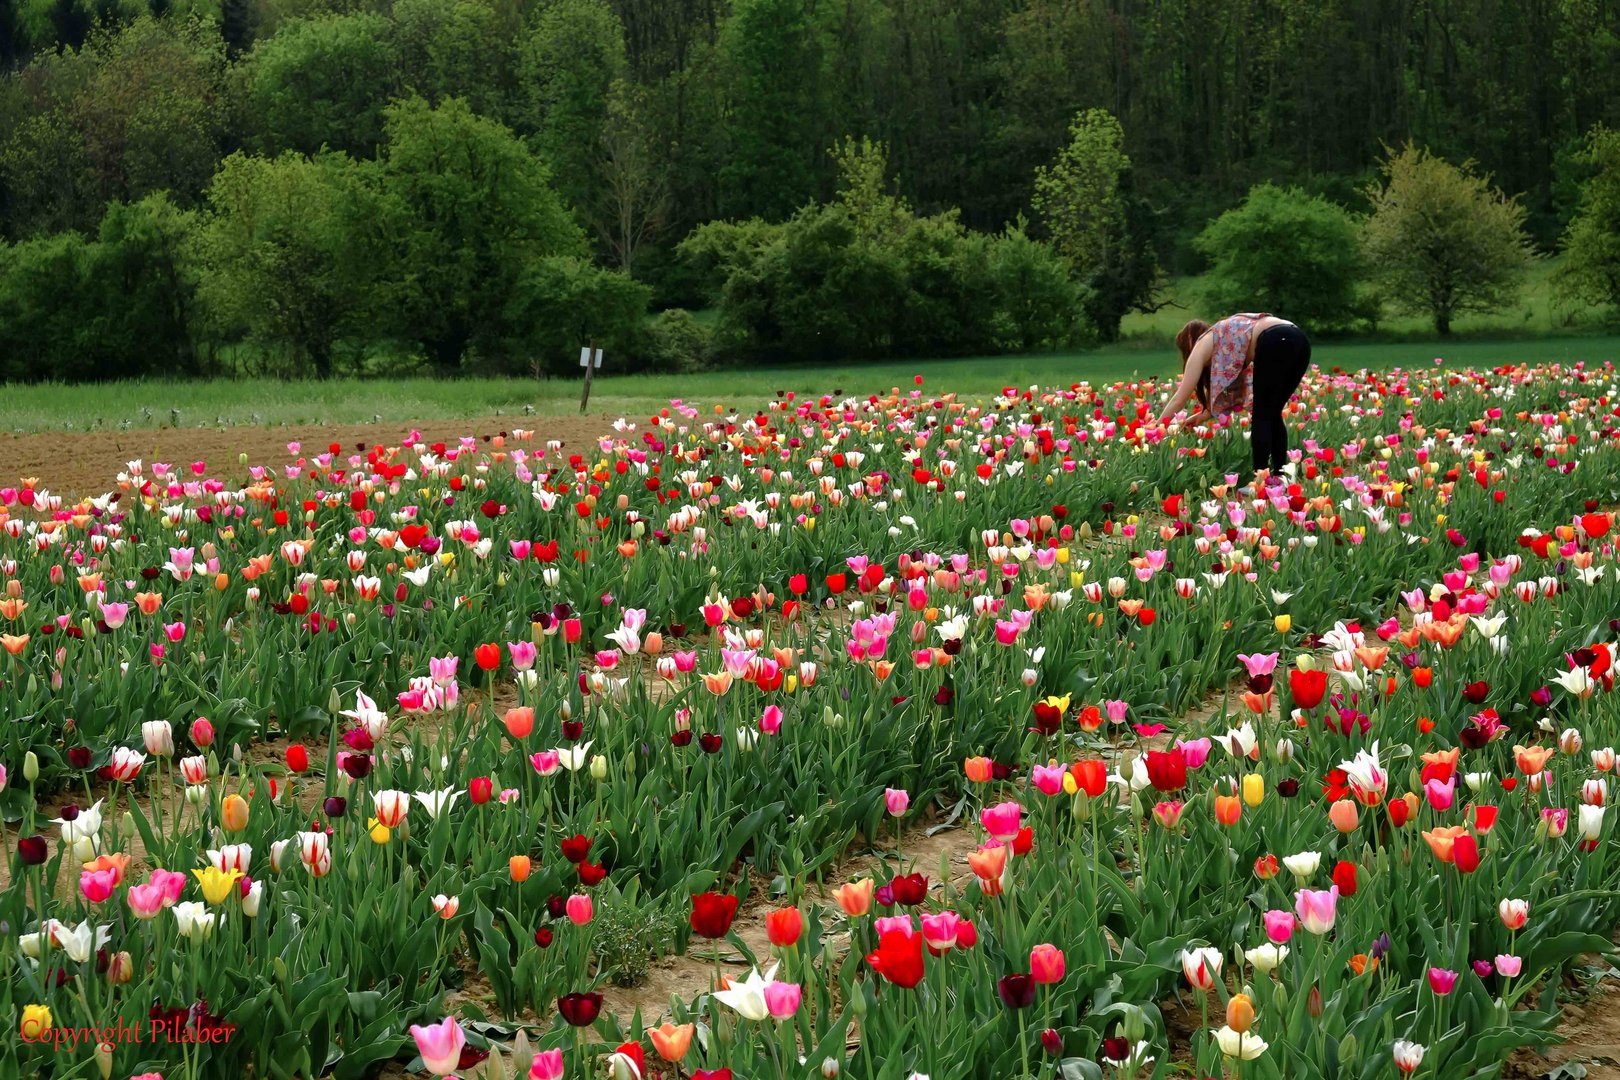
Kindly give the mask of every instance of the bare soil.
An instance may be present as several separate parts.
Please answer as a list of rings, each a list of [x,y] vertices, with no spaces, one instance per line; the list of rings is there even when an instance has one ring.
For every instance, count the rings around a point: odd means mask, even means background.
[[[114,488],[115,476],[134,458],[180,463],[205,460],[217,475],[232,475],[237,455],[245,453],[253,464],[276,464],[288,459],[287,443],[300,442],[306,455],[324,452],[331,443],[341,444],[345,455],[376,444],[397,445],[410,431],[419,431],[426,442],[453,441],[468,434],[483,440],[521,427],[535,432],[533,446],[542,447],[548,440],[562,440],[565,454],[588,446],[598,437],[611,433],[615,417],[603,413],[574,417],[540,416],[525,418],[506,416],[472,420],[437,420],[411,424],[393,423],[213,429],[168,428],[115,431],[12,434],[0,436],[0,486],[9,486],[22,477],[38,477],[39,487],[70,497],[96,496]]]

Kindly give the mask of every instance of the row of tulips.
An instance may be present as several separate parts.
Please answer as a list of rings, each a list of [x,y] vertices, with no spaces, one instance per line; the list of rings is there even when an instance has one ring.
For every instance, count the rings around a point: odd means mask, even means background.
[[[706,423],[681,407],[580,457],[524,439],[302,455],[239,486],[194,470],[132,466],[113,496],[66,507],[32,486],[2,492],[6,688],[16,703],[3,797],[18,837],[0,907],[8,1003],[24,1037],[0,1053],[21,1075],[364,1076],[392,1057],[438,1074],[559,1075],[1152,1076],[1190,1065],[1200,1075],[1488,1075],[1510,1049],[1550,1038],[1559,972],[1613,928],[1606,787],[1617,738],[1610,663],[1619,603],[1610,514],[1618,487],[1612,370],[1544,370],[1313,377],[1297,414],[1313,435],[1279,484],[1243,484],[1214,470],[1231,431],[1158,442],[1136,431],[1154,389],[1144,384],[1007,394],[988,408],[921,396],[799,403]],[[724,939],[756,967],[675,1001],[662,1025],[603,1006],[622,959],[603,913],[677,928],[651,947],[684,952],[694,937]],[[978,825],[940,868],[891,857],[884,872],[824,894],[817,885],[858,836],[874,844],[940,812]],[[772,956],[755,956],[732,925],[739,897],[766,894]],[[1212,716],[1184,714],[1213,688],[1225,688]]]

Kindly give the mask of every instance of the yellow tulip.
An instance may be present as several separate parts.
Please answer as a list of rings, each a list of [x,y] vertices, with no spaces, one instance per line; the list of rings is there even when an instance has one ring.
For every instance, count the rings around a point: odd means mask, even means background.
[[[1274,625],[1276,630],[1281,633],[1286,633],[1290,631],[1292,626],[1291,615],[1285,613],[1276,616],[1274,620]]]
[[[381,824],[377,818],[371,818],[368,823],[369,837],[376,844],[385,844],[390,840],[391,832],[389,828]]]
[[[24,1007],[21,1020],[20,1033],[24,1042],[39,1042],[48,1036],[52,1023],[52,1014],[47,1006],[40,1004],[31,1004]]]
[[[236,882],[244,876],[240,870],[222,871],[216,867],[210,866],[204,869],[196,869],[192,871],[200,885],[205,899],[208,903],[216,905],[223,903],[235,889]]]
[[[1242,778],[1242,794],[1245,804],[1252,809],[1260,806],[1263,800],[1265,788],[1264,779],[1260,773],[1249,773]]]

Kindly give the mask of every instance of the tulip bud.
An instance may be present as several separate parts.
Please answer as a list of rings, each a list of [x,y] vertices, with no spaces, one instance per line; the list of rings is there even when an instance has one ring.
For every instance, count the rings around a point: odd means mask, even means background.
[[[1339,1046],[1339,1059],[1342,1066],[1349,1066],[1354,1062],[1359,1049],[1355,1033],[1348,1033],[1341,1040]],[[1506,1019],[1504,1015],[1503,1019],[1504,1023]]]
[[[81,863],[87,863],[93,861],[96,857],[95,845],[89,837],[80,837],[73,842],[72,849],[75,860]]]
[[[868,1010],[868,1004],[865,990],[863,989],[854,993],[850,1001],[850,1007],[852,1012],[857,1016],[865,1016]]]
[[[1324,1009],[1321,993],[1317,985],[1312,985],[1307,997],[1307,1010],[1310,1016],[1314,1019],[1320,1018]]]
[[[133,976],[133,965],[131,956],[128,951],[120,951],[113,954],[109,959],[107,971],[107,978],[110,983],[117,984],[124,984],[130,982]]]
[[[1255,1015],[1251,1000],[1246,994],[1240,993],[1233,995],[1228,1002],[1226,1016],[1227,1026],[1240,1033],[1244,1033],[1251,1029]]]
[[[605,755],[594,755],[590,762],[590,774],[596,781],[604,781],[608,775],[608,763]]]
[[[209,799],[209,789],[203,785],[188,785],[185,794],[187,804],[196,807],[206,805]]]
[[[1296,749],[1292,740],[1287,738],[1280,738],[1275,745],[1275,757],[1280,763],[1289,764],[1294,760]]]
[[[561,720],[565,722],[571,719],[573,711],[571,701],[565,698],[560,704],[559,709],[559,715]]]
[[[26,781],[33,783],[38,780],[39,770],[38,756],[32,751],[28,751],[25,756],[23,768],[23,775]]]
[[[95,1048],[94,1057],[97,1068],[103,1080],[110,1080],[112,1069],[113,1045],[108,1042],[99,1042]]]
[[[526,1076],[529,1072],[535,1056],[530,1044],[525,1029],[519,1028],[513,1042],[512,1049],[512,1062],[514,1070],[519,1077]]]
[[[341,699],[335,686],[330,691],[327,704],[327,711],[329,716],[336,717],[341,713],[342,709]]]
[[[1141,1041],[1145,1036],[1145,1017],[1141,1009],[1133,1005],[1127,1005],[1124,1009],[1124,1019],[1121,1026],[1122,1033],[1133,1045]]]
[[[835,1058],[829,1056],[824,1058],[821,1064],[821,1076],[826,1080],[833,1080],[840,1075],[841,1067],[839,1063]]]
[[[1077,793],[1071,800],[1071,816],[1074,821],[1081,822],[1086,822],[1090,820],[1092,811],[1090,796],[1083,791]]]

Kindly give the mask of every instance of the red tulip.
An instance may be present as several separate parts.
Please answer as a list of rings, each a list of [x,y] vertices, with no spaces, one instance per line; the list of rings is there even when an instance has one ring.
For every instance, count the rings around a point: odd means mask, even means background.
[[[1002,977],[998,982],[998,994],[1006,1007],[1013,1010],[1021,1010],[1033,1003],[1036,983],[1032,976],[1026,973],[1015,973]]]
[[[808,583],[806,574],[799,573],[791,576],[789,580],[789,591],[795,595],[802,595],[808,590]]]
[[[469,781],[469,800],[475,804],[480,805],[488,803],[492,796],[493,790],[492,780],[488,777],[477,777]]]
[[[558,1010],[568,1023],[577,1027],[584,1027],[593,1024],[600,1013],[603,1002],[603,994],[596,992],[573,992],[558,999]]]
[[[693,931],[700,936],[712,939],[722,938],[728,933],[737,910],[739,901],[735,895],[706,892],[693,896],[690,924]]]
[[[1168,792],[1178,791],[1186,786],[1187,778],[1187,766],[1184,751],[1177,746],[1167,751],[1149,751],[1146,755],[1148,773],[1151,784],[1157,791]]]
[[[1107,764],[1099,759],[1087,759],[1075,763],[1069,768],[1080,791],[1094,798],[1100,796],[1107,788]]]
[[[492,643],[485,643],[476,647],[474,656],[477,666],[481,669],[487,671],[494,671],[500,666],[500,650],[498,644]]]
[[[826,582],[829,591],[835,595],[842,594],[845,590],[847,586],[847,580],[846,575],[842,573],[827,575]]]
[[[576,835],[560,841],[561,852],[568,862],[577,864],[583,862],[588,856],[592,844],[592,840],[582,835]]]
[[[1309,709],[1314,708],[1320,704],[1325,695],[1328,680],[1325,672],[1315,670],[1305,671],[1294,669],[1289,672],[1289,681],[1294,703],[1298,708]]]
[[[732,1071],[728,1068],[718,1068],[711,1070],[696,1070],[691,1075],[691,1080],[733,1080]]]
[[[44,836],[35,836],[18,838],[17,847],[22,864],[31,866],[44,864],[48,855],[47,843]]]
[[[585,861],[581,861],[577,866],[578,877],[584,886],[593,886],[605,879],[607,872],[603,866]]]
[[[895,904],[906,906],[914,906],[925,902],[928,890],[927,878],[919,873],[897,876],[889,883]]]
[[[898,930],[890,930],[881,935],[877,950],[867,956],[867,962],[879,975],[892,984],[905,988],[914,988],[921,980],[924,973],[922,936]]]
[[[1466,834],[1456,838],[1453,844],[1453,860],[1460,871],[1469,874],[1473,873],[1480,864],[1480,855],[1476,838]]]
[[[764,920],[768,938],[773,945],[783,948],[794,946],[802,933],[804,923],[802,913],[796,908],[790,907],[774,910],[767,914]]]
[[[1346,897],[1355,895],[1358,887],[1358,873],[1356,865],[1352,862],[1341,860],[1336,865],[1332,874],[1332,880],[1339,889],[1341,896]]]

